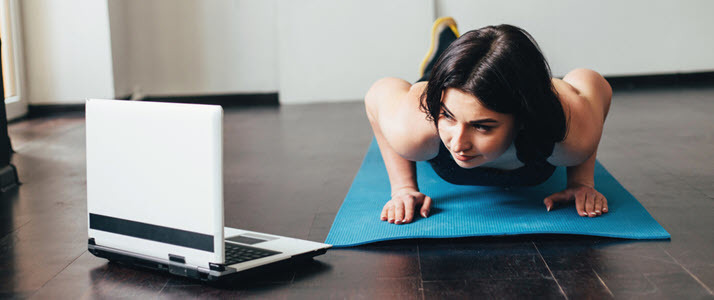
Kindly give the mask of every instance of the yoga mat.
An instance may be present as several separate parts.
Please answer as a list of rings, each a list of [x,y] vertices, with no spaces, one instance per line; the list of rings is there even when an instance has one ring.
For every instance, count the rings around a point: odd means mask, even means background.
[[[458,237],[533,234],[572,234],[634,239],[669,239],[669,233],[657,223],[640,203],[597,161],[594,174],[596,189],[608,199],[609,212],[596,218],[582,217],[577,214],[574,204],[560,205],[550,212],[546,211],[542,200],[549,195],[562,190],[566,184],[566,168],[558,167],[552,177],[543,184],[532,187],[513,187],[509,188],[453,185],[441,179],[427,162],[417,162],[417,177],[421,192],[433,198],[429,218],[422,218],[417,207],[415,219],[410,224],[396,225],[380,220],[381,209],[390,198],[390,187],[387,173],[377,144],[374,138],[340,209],[325,242],[336,247],[346,247],[388,240],[418,238],[453,238]]]

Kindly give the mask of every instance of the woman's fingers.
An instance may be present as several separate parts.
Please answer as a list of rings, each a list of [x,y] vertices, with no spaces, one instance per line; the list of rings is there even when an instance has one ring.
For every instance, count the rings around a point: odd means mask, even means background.
[[[607,200],[603,195],[602,201],[603,199],[602,206],[603,204],[602,211],[603,213],[607,213],[609,209],[608,208]]]
[[[427,218],[429,215],[430,208],[432,203],[432,199],[428,196],[425,196],[424,201],[424,203],[422,204],[420,212],[422,217]]]
[[[587,216],[587,213],[585,209],[586,193],[580,193],[575,196],[576,209],[577,211],[580,216]]]
[[[586,197],[585,208],[587,213],[589,217],[593,217],[596,216],[595,209],[594,210],[595,202],[595,195],[590,193],[585,193]]]
[[[594,217],[599,216],[608,211],[607,202],[605,197],[591,187],[572,187],[560,192],[552,194],[544,199],[544,204],[549,211],[559,202],[568,202],[574,199],[577,213],[581,216],[585,216]]]
[[[550,195],[544,199],[544,203],[549,212],[559,202],[568,202],[574,199],[577,213],[582,216],[596,217],[608,212],[608,207],[607,200],[604,196],[597,192],[579,190],[575,191],[570,190],[566,190]],[[425,218],[429,216],[432,200],[429,196],[421,194],[416,196],[412,195],[398,197],[389,201],[383,208],[380,216],[381,220],[396,224],[404,224],[412,222],[418,204],[421,216]]]
[[[601,196],[597,196],[595,199],[595,214],[600,215],[602,215],[602,203],[603,197]]]
[[[420,193],[411,193],[399,195],[387,202],[387,203],[383,208],[380,218],[394,224],[404,224],[413,222],[416,211],[419,210],[420,214],[424,217],[428,216],[432,203],[432,199],[429,197]]]
[[[572,194],[567,191],[563,191],[556,193],[549,196],[544,199],[544,204],[546,207],[547,211],[548,211],[552,210],[557,202],[561,202],[570,201]]]
[[[414,196],[409,196],[404,202],[404,206],[405,214],[403,219],[403,223],[409,223],[412,221],[414,213],[414,207],[415,203]]]
[[[546,210],[549,211],[554,207],[554,200],[550,197],[546,197],[544,200],[544,205],[546,206]]]
[[[395,206],[394,224],[400,224],[403,222],[404,218],[404,205],[403,201],[397,201],[397,203],[395,203],[396,208]]]

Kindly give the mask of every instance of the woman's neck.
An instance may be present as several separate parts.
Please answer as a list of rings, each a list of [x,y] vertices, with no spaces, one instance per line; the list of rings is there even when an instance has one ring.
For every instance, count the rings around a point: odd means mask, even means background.
[[[515,144],[512,143],[506,151],[496,159],[481,165],[481,167],[493,168],[503,170],[514,170],[526,165],[518,159],[516,153],[516,149]]]

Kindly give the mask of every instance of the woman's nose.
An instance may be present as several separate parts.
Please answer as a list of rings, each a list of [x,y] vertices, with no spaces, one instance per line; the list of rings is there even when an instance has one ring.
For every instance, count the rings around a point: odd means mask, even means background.
[[[459,126],[455,131],[452,140],[451,150],[454,152],[464,152],[470,150],[472,146],[471,143],[465,135],[465,129],[463,126]]]

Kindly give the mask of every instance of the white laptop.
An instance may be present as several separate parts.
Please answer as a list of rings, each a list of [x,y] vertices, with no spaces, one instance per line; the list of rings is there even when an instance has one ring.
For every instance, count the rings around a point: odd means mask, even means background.
[[[259,267],[297,259],[310,258],[325,253],[331,245],[269,234],[224,227],[222,163],[222,127],[223,111],[220,106],[115,100],[89,99],[86,103],[86,149],[87,169],[88,245],[90,253],[110,260],[162,270],[175,274],[208,281],[219,280],[229,275],[250,273]]]

